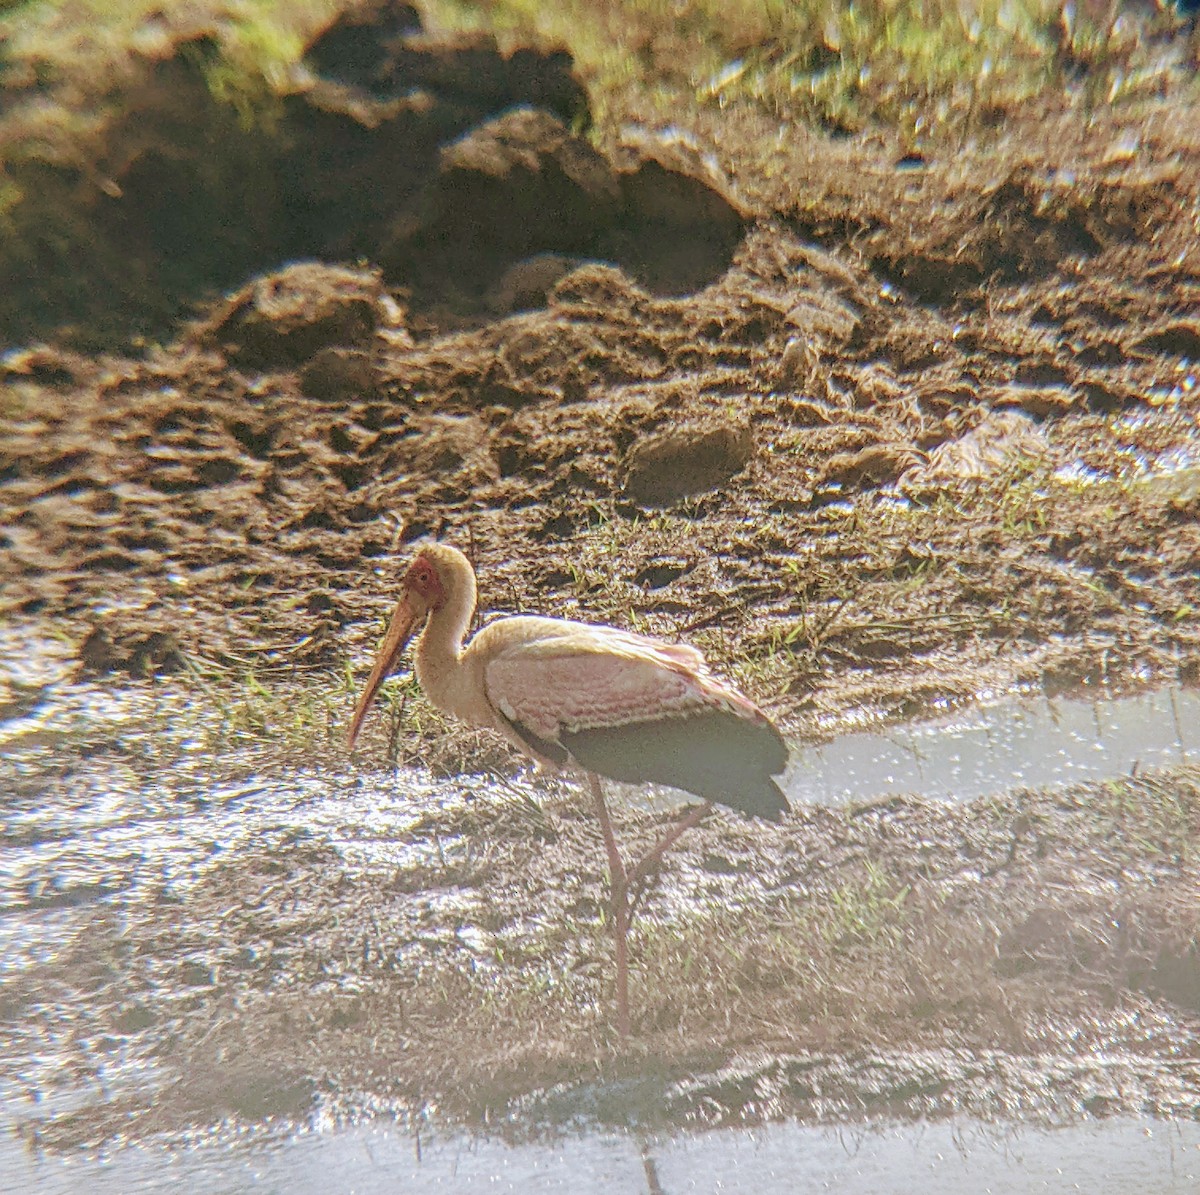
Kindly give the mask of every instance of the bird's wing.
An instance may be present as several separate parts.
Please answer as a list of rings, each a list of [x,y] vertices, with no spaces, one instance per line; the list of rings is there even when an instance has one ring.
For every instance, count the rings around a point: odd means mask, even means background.
[[[493,647],[485,667],[484,682],[489,701],[513,735],[534,757],[560,766],[571,761],[590,772],[628,783],[662,783],[751,814],[778,821],[789,805],[774,777],[785,769],[789,751],[780,733],[753,703],[711,675],[694,649],[674,650],[655,641],[585,626],[541,627],[519,627],[532,633]]]
[[[755,705],[711,676],[700,652],[687,646],[662,644],[654,640],[618,631],[583,627],[566,634],[505,645],[492,656],[485,669],[485,683],[489,700],[509,721],[529,729],[540,739],[558,742],[561,733],[609,727],[720,708],[755,721],[766,719]]]

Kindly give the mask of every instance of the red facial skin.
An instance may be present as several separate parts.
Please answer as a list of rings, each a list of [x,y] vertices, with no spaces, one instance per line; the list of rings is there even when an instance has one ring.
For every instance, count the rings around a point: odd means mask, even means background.
[[[432,562],[421,553],[414,561],[407,571],[404,582],[405,588],[415,592],[424,602],[429,610],[439,609],[445,598],[444,587]]]

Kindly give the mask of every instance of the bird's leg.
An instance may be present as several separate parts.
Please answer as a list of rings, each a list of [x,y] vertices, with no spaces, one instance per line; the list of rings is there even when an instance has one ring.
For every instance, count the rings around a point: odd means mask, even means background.
[[[651,881],[661,865],[664,855],[687,831],[700,823],[712,810],[712,802],[704,802],[688,811],[627,873],[626,882],[627,890],[634,894],[629,906],[630,920],[649,888]]]
[[[627,882],[632,884],[644,879],[661,864],[663,856],[687,831],[700,823],[712,810],[712,802],[705,802],[690,809],[659,841],[656,845],[642,857],[628,873]]]
[[[628,898],[629,887],[627,873],[619,852],[599,777],[593,773],[589,773],[592,794],[603,833],[609,863],[611,895],[610,915],[612,919],[616,953],[616,996],[618,1033],[623,1039],[629,1035],[630,1025],[628,1002],[628,955],[627,940],[631,914]]]
[[[623,1040],[630,1035],[630,1023],[628,985],[628,946],[627,942],[630,918],[627,889],[622,886],[619,904],[615,890],[613,915],[616,959],[616,983],[617,1027],[619,1037]]]
[[[624,888],[627,883],[626,871],[618,849],[599,775],[588,772],[594,802],[603,833],[610,871],[610,879],[614,892],[620,887]]]
[[[712,810],[711,803],[705,802],[689,810],[635,865],[627,869],[620,855],[599,776],[589,773],[591,791],[602,830],[609,862],[611,895],[610,909],[616,948],[616,996],[618,1033],[623,1038],[629,1036],[630,1026],[628,999],[628,934],[635,912],[649,888],[649,882],[660,866],[664,855],[686,831],[699,824]]]

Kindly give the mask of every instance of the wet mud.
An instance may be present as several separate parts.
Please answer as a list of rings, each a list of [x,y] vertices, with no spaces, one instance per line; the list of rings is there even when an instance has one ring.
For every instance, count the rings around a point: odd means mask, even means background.
[[[1105,1116],[1195,1117],[1200,1106],[1200,966],[1195,839],[1200,823],[1200,783],[1194,763],[1042,789],[1016,788],[965,801],[889,795],[825,806],[806,801],[803,773],[789,780],[795,813],[771,830],[724,813],[707,821],[674,852],[633,933],[633,1035],[624,1042],[613,1033],[611,945],[605,919],[604,846],[581,787],[495,773],[442,781],[411,769],[389,774],[335,762],[286,764],[254,747],[214,749],[228,731],[215,718],[197,719],[187,690],[161,684],[117,696],[97,684],[59,687],[42,705],[11,712],[5,724],[0,930],[4,936],[3,1067],[0,1089],[23,1139],[40,1150],[257,1124],[329,1125],[378,1114],[535,1136],[568,1125],[657,1129],[960,1115],[1052,1125]],[[618,830],[629,849],[658,835],[675,802],[627,795]],[[328,695],[336,726],[349,693]]]
[[[369,657],[410,545],[432,535],[454,541],[476,561],[487,611],[549,611],[691,640],[799,738],[928,713],[1015,688],[1048,695],[1194,681],[1200,668],[1200,481],[1196,365],[1200,342],[1199,125],[1185,96],[1097,110],[1020,108],[970,143],[934,143],[915,167],[891,133],[836,138],[748,113],[697,113],[687,129],[647,119],[587,136],[584,94],[562,53],[425,36],[405,7],[378,5],[313,34],[309,79],[281,102],[279,139],[234,126],[196,73],[206,34],[156,43],[107,129],[100,185],[85,220],[95,251],[64,272],[6,265],[0,450],[0,608],[11,643],[59,644],[55,678],[8,669],[0,712],[23,736],[6,747],[6,916],[29,951],[4,984],[5,1058],[35,1060],[46,1041],[65,1042],[51,1077],[23,1064],[5,1077],[18,1088],[90,1092],[27,1130],[62,1144],[336,1106],[437,1106],[479,1123],[524,1109],[585,1074],[621,1082],[662,1069],[654,1101],[684,1118],[1089,1111],[1197,1115],[1196,780],[1190,768],[949,805],[900,797],[829,810],[803,803],[779,833],[720,817],[693,835],[656,894],[635,965],[642,999],[631,1044],[611,1040],[599,841],[577,792],[513,782],[519,764],[501,744],[443,722],[403,684],[364,738],[363,759],[489,777],[410,801],[343,757],[349,674]],[[130,849],[80,873],[40,845],[83,832],[46,823],[107,802],[163,812],[182,840],[179,856]],[[25,724],[79,692],[161,703],[130,723],[106,724],[103,700],[76,707],[74,730]],[[241,178],[216,215],[180,194],[182,177]],[[106,1100],[112,1071],[128,1066],[151,1090]],[[128,333],[172,329],[133,354],[110,333],[114,312]],[[224,146],[219,163],[166,151],[196,139]],[[185,323],[168,322],[216,288],[229,288]],[[45,196],[79,195],[46,165]],[[338,796],[323,829],[312,783]],[[382,854],[353,853],[364,818]],[[632,812],[625,831],[647,834],[658,814]],[[202,823],[226,799],[237,807],[229,824]],[[143,223],[163,240],[131,245]]]

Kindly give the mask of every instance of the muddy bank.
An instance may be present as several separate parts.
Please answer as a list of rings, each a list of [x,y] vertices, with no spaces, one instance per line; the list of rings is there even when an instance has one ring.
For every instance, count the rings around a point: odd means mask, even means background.
[[[952,148],[933,140],[915,165],[882,132],[849,139],[771,124],[755,107],[695,111],[691,126],[627,125],[587,139],[567,123],[580,94],[564,58],[424,36],[405,7],[383,5],[309,33],[311,79],[285,101],[326,132],[296,137],[296,152],[335,143],[349,154],[335,194],[299,205],[335,237],[303,252],[365,256],[365,262],[305,262],[255,278],[141,361],[40,346],[3,358],[5,434],[0,445],[0,613],[72,638],[83,674],[148,675],[190,667],[241,685],[248,675],[345,668],[370,648],[407,546],[430,534],[457,541],[479,565],[485,609],[556,611],[692,639],[780,716],[809,730],[850,710],[897,715],[986,691],[1191,677],[1197,668],[1196,301],[1200,278],[1193,218],[1200,167],[1189,93],[1098,111],[1014,105],[1009,126]],[[293,254],[299,246],[254,237],[265,256]],[[164,71],[194,62],[168,38]],[[358,178],[404,162],[409,180]],[[329,207],[387,198],[373,214]],[[164,157],[145,145],[129,169]],[[245,207],[276,228],[273,208]]]
[[[211,756],[181,690],[89,720],[86,737],[70,715],[5,743],[3,1086],[9,1098],[36,1095],[41,1112],[22,1104],[22,1133],[50,1148],[282,1116],[289,1123],[383,1111],[419,1118],[431,1108],[458,1124],[546,1128],[568,1122],[666,1127],[873,1116],[1015,1116],[1052,1123],[1105,1114],[1200,1115],[1200,1003],[1195,842],[1200,820],[1200,780],[1194,766],[956,803],[897,797],[832,808],[803,804],[778,829],[719,815],[687,837],[633,934],[634,1035],[623,1044],[612,1034],[612,949],[604,917],[604,850],[585,795],[574,787],[482,776],[447,783],[413,772],[269,766],[254,751]],[[667,814],[624,807],[618,828],[629,849],[655,835]],[[159,725],[174,744],[140,756],[130,748]]]
[[[1026,683],[1056,691],[1084,679],[1117,683],[1195,672],[1197,588],[1194,380],[1182,352],[1188,323],[1104,325],[1114,360],[1079,371],[1077,327],[1035,330],[1028,309],[1007,326],[1028,344],[979,344],[999,328],[986,311],[941,315],[905,299],[776,223],[752,231],[723,280],[687,299],[655,298],[612,265],[578,265],[553,284],[544,310],[506,317],[475,331],[416,337],[376,273],[300,266],[236,295],[205,325],[151,362],[92,362],[43,350],[8,358],[11,422],[2,448],[6,617],[50,620],[76,641],[86,671],[141,674],[194,664],[233,676],[297,667],[341,668],[370,648],[407,545],[430,533],[455,540],[477,559],[486,609],[546,609],[692,639],[780,714],[826,716],[855,707],[894,712]],[[1165,303],[1147,261],[1146,300]],[[1044,305],[1046,285],[1022,289],[1027,304]],[[1084,376],[1110,388],[1094,403]]]

